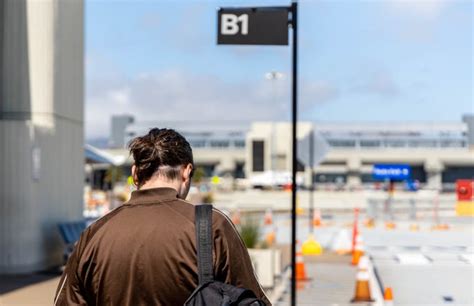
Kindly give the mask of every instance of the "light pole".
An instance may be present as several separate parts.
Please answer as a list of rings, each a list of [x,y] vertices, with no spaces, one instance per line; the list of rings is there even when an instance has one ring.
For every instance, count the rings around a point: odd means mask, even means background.
[[[277,102],[277,98],[276,83],[279,79],[280,80],[284,79],[284,74],[280,72],[276,71],[273,71],[265,73],[265,77],[266,79],[271,81],[272,91],[272,98],[274,106],[276,106]],[[274,127],[272,128],[271,145],[271,168],[273,176],[275,174],[276,166],[276,158],[277,154],[276,149],[276,135]]]
[[[268,72],[265,74],[265,78],[269,80],[275,80],[282,79],[284,78],[284,74],[280,72],[276,71],[270,71],[272,72]]]
[[[276,81],[284,79],[285,75],[283,73],[276,71],[273,71],[265,73],[265,77],[266,79],[271,81],[272,87],[272,91],[273,101],[276,105],[277,92],[276,91]]]

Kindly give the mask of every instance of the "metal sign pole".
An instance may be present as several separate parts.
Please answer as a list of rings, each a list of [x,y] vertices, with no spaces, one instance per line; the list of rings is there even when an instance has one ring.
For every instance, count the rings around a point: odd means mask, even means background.
[[[296,207],[297,191],[296,176],[298,164],[297,163],[297,30],[297,0],[292,0],[291,7],[238,8],[220,8],[217,15],[218,19],[217,43],[224,45],[288,45],[288,25],[292,26],[293,33],[292,50],[292,199],[292,207],[291,264],[291,305],[296,306]],[[288,17],[289,13],[291,13],[291,23]]]
[[[292,236],[291,259],[291,280],[291,305],[296,306],[296,227],[296,208],[297,186],[296,182],[297,164],[297,44],[297,34],[298,30],[297,23],[297,2],[294,0],[291,6],[292,19],[291,21],[293,33],[292,46]]]
[[[314,131],[312,131],[310,135],[309,151],[310,157],[309,155],[310,175],[311,175],[310,180],[310,195],[309,222],[309,229],[311,234],[314,234],[314,225],[313,221],[314,209],[314,183],[313,179],[314,175],[313,169],[314,159]]]

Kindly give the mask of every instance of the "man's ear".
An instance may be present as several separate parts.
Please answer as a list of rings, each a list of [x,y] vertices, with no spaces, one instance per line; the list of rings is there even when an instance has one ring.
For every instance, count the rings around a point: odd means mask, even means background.
[[[183,175],[183,180],[189,180],[191,179],[191,175],[193,168],[192,164],[186,164],[188,165],[184,168]]]
[[[138,188],[138,179],[136,173],[136,169],[137,169],[134,163],[131,168],[131,175],[134,183]]]

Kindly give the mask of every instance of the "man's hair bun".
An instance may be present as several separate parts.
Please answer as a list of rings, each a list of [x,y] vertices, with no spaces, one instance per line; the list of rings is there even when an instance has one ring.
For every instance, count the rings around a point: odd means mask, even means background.
[[[171,180],[176,179],[179,174],[179,170],[176,166],[185,166],[188,164],[193,164],[193,157],[191,147],[186,139],[179,133],[172,129],[163,129],[153,128],[145,135],[134,138],[129,144],[128,147],[133,158],[136,169],[137,186],[143,185],[161,166],[163,168],[162,175]]]

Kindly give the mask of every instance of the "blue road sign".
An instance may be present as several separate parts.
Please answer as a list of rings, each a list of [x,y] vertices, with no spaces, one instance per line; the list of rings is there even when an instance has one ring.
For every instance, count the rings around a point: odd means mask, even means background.
[[[406,180],[410,179],[411,172],[411,168],[409,165],[399,164],[374,164],[372,174],[374,179],[379,180]]]

